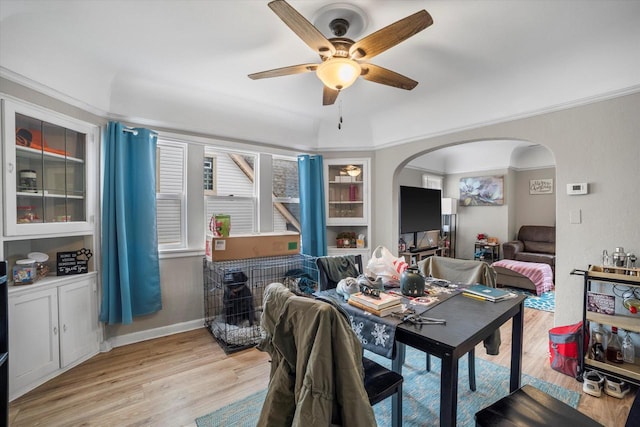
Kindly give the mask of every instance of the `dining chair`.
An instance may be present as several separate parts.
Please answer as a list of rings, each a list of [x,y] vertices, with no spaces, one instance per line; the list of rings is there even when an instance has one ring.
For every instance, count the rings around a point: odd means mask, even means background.
[[[489,279],[484,278],[484,262],[474,261],[467,263],[462,260],[448,258],[434,257],[430,257],[418,263],[420,270],[424,273],[425,268],[430,272],[432,271],[447,277],[432,276],[458,282],[463,281],[475,284],[475,279],[482,280],[483,284],[490,283]],[[347,255],[343,256],[326,256],[317,258],[317,264],[319,275],[318,290],[334,289],[342,278],[358,276],[353,271],[354,266],[358,266],[358,271],[362,271],[362,262],[361,255]],[[469,382],[470,390],[476,391],[475,359],[475,348],[468,352]],[[426,371],[431,372],[431,359],[430,354],[426,352]],[[438,258],[433,264],[430,260]]]
[[[362,255],[339,255],[337,256],[323,256],[317,258],[316,262],[319,277],[318,288],[321,291],[336,288],[339,281],[350,276],[355,278],[363,272]]]
[[[280,283],[271,283],[265,290],[263,300],[264,308],[262,323],[266,336],[257,348],[270,353],[272,360],[269,387],[257,426],[290,425],[292,420],[298,420],[300,424],[313,419],[309,425],[331,424],[367,427],[376,423],[371,406],[392,397],[392,426],[397,427],[402,426],[402,375],[395,372],[363,356],[363,349],[344,311],[338,306],[323,300],[296,295]],[[332,398],[328,399],[326,393],[334,392]]]
[[[478,283],[492,287],[496,287],[496,273],[490,265],[483,261],[469,260],[464,260],[446,257],[433,256],[419,262],[418,265],[420,271],[427,277],[431,277],[446,280],[452,283],[465,284],[471,284]],[[468,354],[469,385],[470,391],[476,391],[475,358],[475,349],[471,349]],[[500,343],[500,335],[498,329],[491,337],[485,340],[484,344],[488,354],[497,354]],[[426,352],[426,370],[430,372],[431,366],[430,354]]]

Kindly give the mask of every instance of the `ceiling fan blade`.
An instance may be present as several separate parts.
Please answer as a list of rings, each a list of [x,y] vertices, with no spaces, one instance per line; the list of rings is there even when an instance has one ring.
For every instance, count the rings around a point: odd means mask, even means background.
[[[349,52],[352,58],[357,59],[369,59],[396,45],[426,28],[432,24],[434,20],[426,10],[422,10],[385,27],[363,38],[352,45]]]
[[[326,86],[324,86],[323,89],[323,105],[333,105],[336,100],[339,94],[339,91],[333,89]]]
[[[318,68],[318,64],[302,64],[298,65],[290,66],[264,71],[250,74],[247,76],[252,79],[258,79],[276,77],[297,74],[314,71]]]
[[[361,64],[362,68],[362,72],[361,77],[369,81],[407,90],[411,90],[417,86],[418,82],[405,76],[379,66],[371,64]]]
[[[332,43],[316,28],[305,18],[284,0],[274,0],[267,5],[280,17],[282,21],[304,41],[311,48],[322,56],[333,56],[336,50]]]

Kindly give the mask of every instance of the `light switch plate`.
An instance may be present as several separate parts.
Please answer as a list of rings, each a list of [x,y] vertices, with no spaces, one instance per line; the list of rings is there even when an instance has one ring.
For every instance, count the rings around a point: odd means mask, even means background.
[[[581,210],[579,209],[575,209],[577,210],[571,210],[570,213],[570,223],[573,224],[581,224]]]

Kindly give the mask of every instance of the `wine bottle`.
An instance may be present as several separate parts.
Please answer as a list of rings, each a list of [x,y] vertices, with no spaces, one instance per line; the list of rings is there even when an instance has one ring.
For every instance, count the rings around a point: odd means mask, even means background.
[[[611,329],[612,334],[606,350],[606,355],[607,361],[613,363],[620,364],[624,362],[622,352],[622,347],[620,339],[617,332],[617,327],[612,326]]]

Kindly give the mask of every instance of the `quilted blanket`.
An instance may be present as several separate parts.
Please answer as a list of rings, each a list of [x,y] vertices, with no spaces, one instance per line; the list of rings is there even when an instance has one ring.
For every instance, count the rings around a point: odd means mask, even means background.
[[[494,267],[496,266],[505,268],[514,271],[527,277],[535,284],[537,296],[554,289],[553,276],[552,268],[548,264],[542,263],[525,262],[513,260],[504,259],[495,262],[491,265]]]

